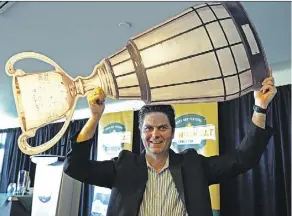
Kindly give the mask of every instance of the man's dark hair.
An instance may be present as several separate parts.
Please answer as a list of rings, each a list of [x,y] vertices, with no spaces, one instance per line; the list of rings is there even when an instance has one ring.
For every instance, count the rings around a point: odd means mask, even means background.
[[[175,126],[175,112],[172,106],[170,105],[144,105],[139,111],[139,128],[142,129],[143,122],[146,115],[150,113],[157,112],[158,112],[162,113],[166,115],[169,121],[172,128],[172,132],[174,132]]]

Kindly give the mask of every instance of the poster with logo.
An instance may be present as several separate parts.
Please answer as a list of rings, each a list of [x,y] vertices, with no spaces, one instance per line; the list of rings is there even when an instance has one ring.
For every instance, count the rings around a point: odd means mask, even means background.
[[[196,104],[177,104],[173,105],[176,113],[176,119],[175,117],[176,126],[174,138],[171,147],[177,153],[182,151],[188,148],[192,148],[196,149],[198,153],[202,155],[207,156],[219,155],[219,148],[218,125],[218,110],[217,103],[200,103]],[[220,189],[218,184],[209,187],[211,198],[212,208],[213,212],[213,216],[220,216]]]
[[[133,111],[123,111],[125,112],[109,113],[103,115],[99,123],[98,146],[98,152],[97,159],[98,161],[109,160],[113,158],[118,156],[121,150],[125,149],[126,150],[132,151],[133,129],[134,115]],[[99,187],[95,187],[91,213],[92,216],[106,216],[107,208],[109,201],[111,190],[106,188]]]

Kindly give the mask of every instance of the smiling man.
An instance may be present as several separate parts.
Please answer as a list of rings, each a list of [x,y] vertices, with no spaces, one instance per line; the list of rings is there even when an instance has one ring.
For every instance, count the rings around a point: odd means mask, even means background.
[[[274,80],[271,76],[263,81],[261,90],[254,92],[255,101],[254,112],[249,130],[244,138],[235,151],[225,155],[206,157],[200,155],[193,149],[188,149],[178,154],[170,149],[171,142],[174,136],[175,124],[175,114],[171,105],[145,105],[139,112],[139,128],[141,132],[141,138],[146,150],[139,155],[122,149],[118,157],[105,161],[95,161],[89,160],[90,151],[95,131],[104,109],[104,94],[101,89],[97,89],[87,97],[92,115],[82,130],[71,138],[71,149],[65,158],[64,173],[82,182],[112,189],[107,215],[111,216],[212,216],[211,202],[209,191],[209,186],[243,173],[257,165],[272,135],[272,129],[266,125],[266,110],[277,91],[274,85]]]

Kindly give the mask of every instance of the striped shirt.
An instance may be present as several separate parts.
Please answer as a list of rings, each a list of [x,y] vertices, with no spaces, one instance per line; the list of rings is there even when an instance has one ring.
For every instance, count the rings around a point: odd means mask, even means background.
[[[148,170],[148,179],[144,193],[143,199],[140,208],[139,216],[187,216],[185,208],[180,198],[169,169],[169,157],[164,166],[159,173],[150,165],[146,159]]]

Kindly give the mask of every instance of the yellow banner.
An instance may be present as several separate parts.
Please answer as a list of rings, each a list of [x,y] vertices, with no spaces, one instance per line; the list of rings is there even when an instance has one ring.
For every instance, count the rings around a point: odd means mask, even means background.
[[[172,144],[171,148],[177,153],[182,151],[188,148],[192,148],[196,149],[198,153],[207,156],[219,155],[218,124],[218,110],[217,103],[201,103],[199,104],[177,104],[173,105],[176,113],[176,124],[175,135]],[[219,185],[213,185],[209,187],[211,198],[213,213],[214,216],[219,215],[220,211],[220,190]]]
[[[133,111],[124,111],[126,112],[121,112],[104,114],[101,118],[99,122],[98,135],[98,148],[97,159],[98,161],[109,160],[113,158],[118,156],[118,155],[122,149],[132,151],[133,129],[134,115]],[[106,213],[109,201],[111,190],[106,188],[98,187],[94,187],[94,194],[91,212],[92,215],[106,216]]]
[[[122,149],[132,151],[133,129],[133,123],[134,119],[133,111],[126,111],[122,112],[104,114],[101,118],[99,122],[98,143],[98,151],[97,160],[107,160],[117,156]]]

